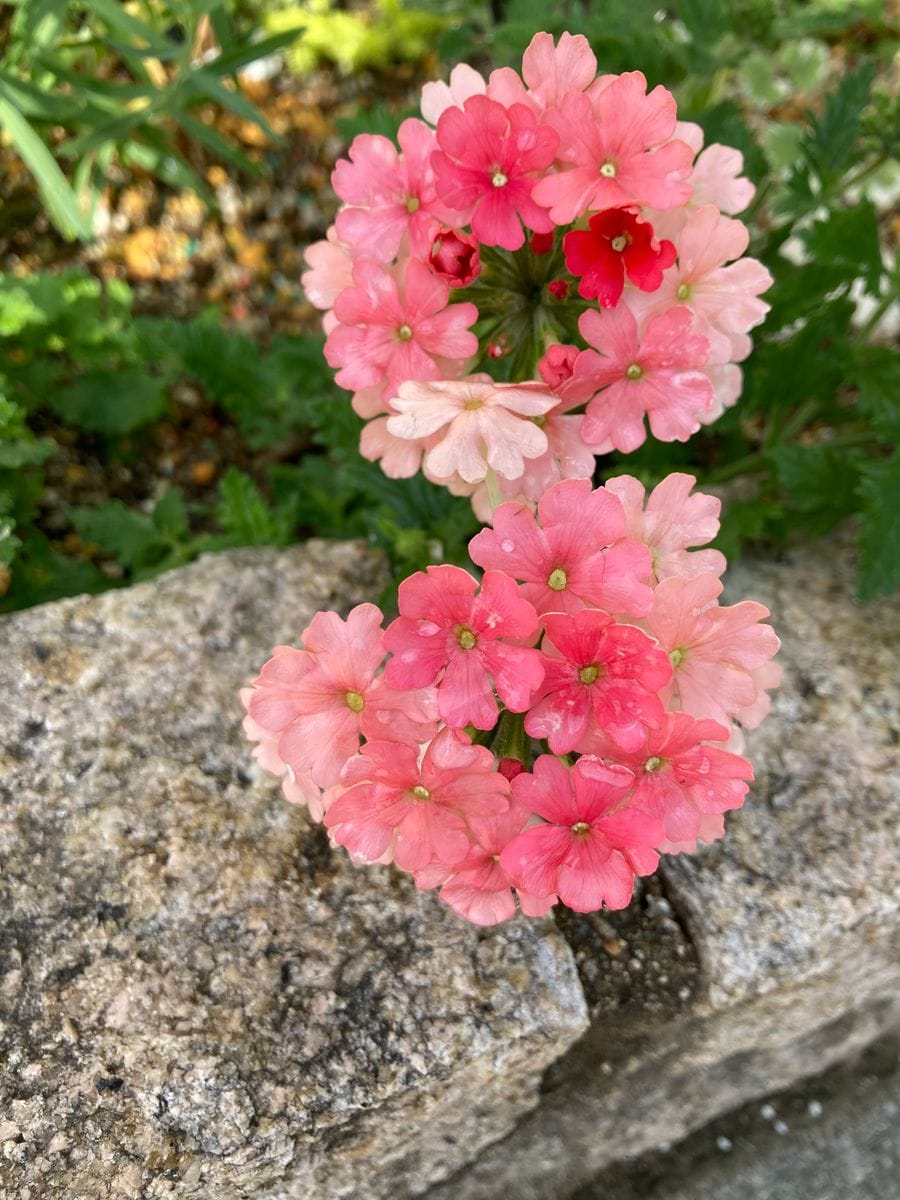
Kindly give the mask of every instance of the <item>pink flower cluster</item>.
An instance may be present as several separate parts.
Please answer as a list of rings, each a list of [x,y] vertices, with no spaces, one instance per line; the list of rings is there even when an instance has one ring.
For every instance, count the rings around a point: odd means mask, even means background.
[[[396,144],[383,136],[359,134],[331,178],[341,206],[326,240],[309,247],[303,283],[309,300],[325,312],[326,356],[365,421],[360,451],[392,477],[424,475],[460,494],[469,494],[480,517],[488,513],[485,479],[507,497],[536,501],[555,481],[592,477],[596,454],[637,449],[649,429],[657,439],[684,441],[736,401],[741,389],[740,363],[750,351],[749,331],[763,320],[768,306],[759,298],[772,281],[763,265],[745,256],[748,230],[734,218],[754,197],[738,151],[717,144],[704,148],[700,127],[677,120],[675,100],[661,85],[649,90],[641,72],[603,75],[584,36],[538,34],[523,55],[521,75],[510,69],[494,70],[487,80],[465,64],[455,67],[448,82],[424,85],[420,119],[404,120]],[[511,289],[517,261],[545,262],[548,274],[538,298],[523,293],[518,312],[530,307],[530,327],[543,331],[528,370],[537,362],[537,378],[505,378],[503,361],[510,339],[490,316],[499,288]]]
[[[520,501],[502,503],[469,547],[482,579],[452,565],[432,566],[399,585],[399,616],[386,627],[376,605],[360,604],[343,620],[333,612],[318,613],[303,634],[301,648],[278,646],[252,686],[243,691],[246,729],[262,767],[282,777],[285,796],[308,810],[359,863],[393,863],[475,924],[496,924],[520,909],[529,916],[543,914],[559,901],[580,912],[627,905],[636,876],[654,871],[660,852],[688,851],[723,835],[723,813],[742,805],[753,769],[740,754],[740,727],[756,725],[768,709],[767,690],[778,683],[777,639],[759,603],[720,604],[722,555],[700,547],[717,533],[719,501],[693,491],[693,477],[674,473],[647,496],[638,480],[623,475],[594,490],[589,479],[566,479],[549,487],[534,510]]]

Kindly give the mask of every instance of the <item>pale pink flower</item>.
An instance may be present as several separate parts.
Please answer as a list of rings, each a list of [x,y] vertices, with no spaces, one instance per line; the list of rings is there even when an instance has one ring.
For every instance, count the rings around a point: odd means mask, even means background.
[[[352,285],[352,272],[353,262],[348,248],[340,242],[335,227],[331,225],[326,234],[326,238],[307,247],[303,255],[309,269],[301,274],[301,285],[309,302],[329,316],[327,332],[333,327],[335,322],[330,313],[338,296],[344,290]]]
[[[436,126],[439,148],[432,157],[438,196],[445,205],[464,214],[463,220],[471,219],[472,234],[480,243],[515,250],[525,244],[522,223],[537,232],[548,232],[554,227],[545,210],[530,199],[535,177],[552,163],[558,143],[558,134],[548,126],[539,125],[532,111],[517,103],[508,108],[483,96],[471,96],[462,109],[447,108]]]
[[[720,576],[727,566],[724,555],[713,549],[690,551],[689,547],[702,546],[714,539],[718,533],[721,502],[718,498],[701,493],[690,494],[696,482],[695,476],[677,472],[669,475],[645,498],[645,488],[636,478],[625,475],[607,479],[604,488],[618,497],[624,509],[627,535],[646,545],[651,554],[654,583],[673,575],[688,578],[704,573]]]
[[[330,806],[324,820],[338,844],[345,846],[355,857],[369,863],[381,859],[390,848],[398,868],[416,872],[435,860],[451,866],[464,860],[471,846],[466,817],[503,812],[509,807],[510,782],[496,770],[493,755],[485,747],[473,745],[465,734],[453,729],[441,729],[425,751],[420,764],[417,747],[371,740],[347,763],[340,780],[345,789]]]
[[[642,743],[646,726],[660,723],[664,712],[657,694],[671,680],[672,670],[666,656],[644,632],[630,625],[618,624],[604,611],[585,609],[573,615],[547,614],[542,619],[546,634],[543,644],[544,677],[525,719],[525,731],[534,738],[546,738],[554,754],[568,753],[582,741],[589,727],[604,730],[618,743],[630,749]]]
[[[468,64],[463,63],[455,65],[450,74],[449,84],[439,81],[428,82],[422,87],[421,102],[421,110],[423,118],[432,125],[436,125],[445,110],[452,107],[462,108],[465,103],[472,95],[485,95],[486,83],[483,77]]]
[[[512,882],[501,865],[500,856],[507,845],[527,824],[531,815],[528,809],[512,802],[507,812],[484,815],[470,814],[469,831],[473,839],[466,857],[450,868],[435,862],[416,874],[416,884],[424,889],[441,885],[440,899],[461,916],[475,924],[485,926],[494,925],[512,917],[516,910]],[[556,895],[542,897],[520,890],[518,896],[522,912],[529,916],[544,916],[555,903]]]
[[[741,394],[743,382],[742,369],[735,363],[708,363],[703,369],[713,388],[713,403],[711,408],[697,417],[704,426],[717,420],[725,411],[736,403]]]
[[[574,90],[565,96],[558,111],[547,116],[561,138],[558,158],[563,167],[558,173],[544,177],[534,188],[533,199],[547,208],[555,224],[569,224],[587,211],[630,205],[668,209],[686,202],[692,191],[686,180],[690,173],[692,153],[685,143],[672,139],[676,120],[676,104],[670,92],[658,85],[648,96],[642,72],[626,72],[592,96]]]
[[[597,759],[583,757],[570,769],[553,756],[543,755],[536,761],[532,774],[520,774],[512,783],[514,798],[548,822],[530,826],[511,841],[501,854],[501,866],[516,885],[540,896],[554,893],[574,911],[585,912],[626,907],[631,898],[635,875],[651,874],[659,862],[654,848],[664,833],[658,820],[623,802],[635,780],[631,772],[621,767],[608,766]]]
[[[625,515],[617,498],[602,488],[593,489],[590,479],[571,479],[555,484],[539,499],[537,517],[524,504],[501,504],[492,515],[493,528],[485,528],[468,543],[470,556],[481,568],[501,570],[523,582],[521,593],[540,614],[551,612],[574,613],[589,606],[639,615],[648,612],[652,603],[649,581],[649,554],[645,547],[625,535]]]
[[[692,327],[692,314],[685,306],[672,308],[649,321],[642,337],[630,306],[621,302],[614,310],[588,310],[579,318],[579,329],[592,348],[579,354],[568,390],[589,400],[582,431],[585,438],[607,450],[613,448],[630,453],[646,440],[645,414],[654,436],[663,441],[686,441],[700,426],[699,415],[713,404],[712,384],[702,370],[709,355],[709,342]]]
[[[251,717],[248,711],[242,723],[243,732],[249,740],[256,743],[252,755],[263,769],[281,778],[282,791],[287,801],[298,806],[306,806],[312,821],[320,822],[332,797],[333,788],[323,791],[308,774],[299,774],[288,764],[283,761],[278,753],[279,732],[266,729]],[[240,689],[240,698],[245,708],[249,710],[250,699],[256,694],[254,687]],[[279,646],[273,651],[274,655],[292,651],[291,647]]]
[[[750,353],[751,343],[748,331],[763,321],[770,306],[757,297],[772,284],[772,277],[762,264],[751,258],[741,258],[748,245],[748,231],[740,221],[723,217],[714,206],[708,205],[695,210],[675,239],[678,255],[677,264],[666,272],[661,287],[653,293],[636,292],[629,295],[629,303],[640,318],[665,312],[675,305],[686,305],[696,316],[695,328],[710,340],[710,361],[714,363],[741,361]]]
[[[468,483],[483,481],[489,466],[501,476],[516,478],[522,475],[526,459],[537,458],[546,452],[548,445],[546,434],[529,418],[545,414],[558,404],[558,400],[542,383],[497,384],[486,374],[462,379],[404,383],[390,402],[395,414],[388,419],[387,431],[398,438],[425,439],[444,431],[435,446],[427,451],[425,462],[430,476],[445,479],[457,474]]]
[[[385,669],[386,680],[395,688],[417,688],[437,683],[439,712],[446,724],[458,729],[470,723],[480,729],[491,729],[496,723],[498,712],[494,689],[509,710],[523,712],[543,679],[542,656],[535,650],[500,640],[505,638],[525,641],[537,634],[537,616],[532,605],[519,596],[515,582],[500,571],[486,571],[477,596],[478,581],[461,568],[443,564],[412,575],[400,584],[398,595],[399,616],[385,631],[385,645],[393,654]]]
[[[389,431],[389,416],[379,416],[365,424],[360,434],[360,454],[369,461],[379,462],[382,470],[389,479],[409,478],[421,471],[423,456],[430,447],[436,444],[437,437],[409,439],[397,437]]]
[[[421,121],[407,118],[400,126],[397,136],[400,152],[391,140],[380,135],[360,134],[351,143],[348,159],[339,160],[332,174],[332,187],[345,204],[334,221],[338,235],[355,256],[386,263],[394,259],[404,237],[408,235],[413,254],[418,257],[427,252],[437,221],[449,221],[455,216],[437,201],[430,158],[436,144],[434,131]]]
[[[718,829],[718,822],[710,823],[707,818],[742,806],[754,771],[746,759],[708,742],[726,742],[729,730],[713,720],[697,720],[683,712],[670,712],[656,729],[648,729],[645,744],[629,752],[602,737],[589,737],[582,743],[586,750],[629,768],[635,775],[635,787],[630,803],[659,819],[664,828],[666,841],[673,843],[692,842],[699,838],[706,840]]]
[[[559,108],[566,94],[572,91],[583,91],[594,85],[597,66],[596,59],[585,36],[564,32],[556,45],[550,33],[538,32],[523,54],[522,77],[510,68],[495,69],[490,75],[487,90],[488,97],[508,107],[515,103],[524,104],[540,117],[549,110]]]
[[[357,260],[353,274],[354,286],[343,291],[336,300],[334,314],[340,323],[330,334],[325,345],[325,357],[331,366],[339,368],[335,382],[351,390],[380,385],[393,390],[406,380],[441,378],[438,357],[466,358],[478,351],[477,337],[467,329],[479,316],[475,305],[468,303],[448,305],[450,285],[435,276],[423,262],[413,259],[390,273],[374,261]]]
[[[693,209],[709,204],[716,206],[721,212],[732,215],[742,212],[753,200],[756,190],[754,184],[742,174],[744,166],[743,154],[735,148],[715,143],[703,150],[704,136],[702,128],[695,123],[678,121],[676,127],[675,136],[688,143],[691,147],[695,160],[690,180],[693,190],[687,208]]]
[[[653,611],[644,619],[648,628],[668,654],[674,669],[672,696],[680,709],[697,717],[711,719],[727,725],[732,717],[753,728],[768,711],[768,699],[763,688],[776,685],[774,672],[757,673],[769,663],[781,644],[772,627],[759,622],[769,615],[769,610],[758,602],[746,601],[722,608],[717,601],[724,585],[713,575],[702,574],[688,580],[671,576],[655,588]]]
[[[304,648],[279,647],[261,671],[248,704],[249,716],[266,731],[278,734],[277,755],[299,776],[309,776],[318,787],[329,787],[337,782],[344,762],[358,750],[360,735],[395,741],[416,741],[432,736],[437,726],[436,700],[433,690],[395,692],[377,672],[385,656],[382,614],[375,604],[362,604],[351,610],[345,622],[334,612],[318,612],[302,636]]]

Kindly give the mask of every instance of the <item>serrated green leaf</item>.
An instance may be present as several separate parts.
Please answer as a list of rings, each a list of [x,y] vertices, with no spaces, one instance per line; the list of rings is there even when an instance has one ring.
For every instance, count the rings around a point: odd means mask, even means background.
[[[152,514],[152,523],[155,529],[164,537],[176,543],[183,541],[188,533],[188,519],[186,506],[181,492],[176,488],[171,488],[157,501]]]
[[[857,69],[844,75],[836,89],[827,95],[821,115],[813,118],[805,145],[808,159],[824,181],[830,182],[855,163],[855,151],[862,115],[868,105],[875,76],[875,64],[866,62]]]
[[[800,235],[813,259],[841,271],[843,278],[849,281],[858,277],[863,278],[872,294],[877,294],[884,268],[879,241],[878,215],[872,203],[864,199],[852,207],[834,209],[826,218],[817,221]]]
[[[794,522],[804,526],[815,536],[821,536],[857,508],[855,490],[859,477],[861,458],[859,454],[848,449],[821,444],[817,445],[780,445],[769,451],[767,457],[774,466],[777,478],[787,494],[789,507],[802,516]]]
[[[877,434],[890,444],[900,444],[900,357],[894,348],[883,346],[860,346],[854,348],[850,369],[850,378],[859,388],[858,404],[871,420]]]
[[[216,517],[225,532],[230,535],[235,545],[284,545],[290,538],[290,523],[283,514],[274,512],[266,503],[252,479],[233,466],[223,476],[219,485],[219,503],[216,510]]]
[[[84,540],[95,545],[105,554],[116,559],[124,567],[133,569],[145,565],[160,553],[160,535],[150,518],[128,508],[119,500],[94,508],[72,508],[69,515],[75,528]]]
[[[167,400],[161,381],[141,370],[131,368],[119,371],[99,370],[89,372],[47,398],[51,406],[64,420],[90,431],[112,436],[126,434],[160,416],[166,410]]]
[[[871,461],[864,468],[858,490],[862,505],[860,516],[860,532],[859,595],[862,600],[870,600],[881,594],[890,594],[900,587],[900,451],[895,451],[890,458]]]

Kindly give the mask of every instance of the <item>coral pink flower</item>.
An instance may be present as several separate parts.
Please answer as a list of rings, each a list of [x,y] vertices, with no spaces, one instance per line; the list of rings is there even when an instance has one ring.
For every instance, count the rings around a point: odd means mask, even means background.
[[[696,157],[690,179],[693,191],[688,206],[691,210],[709,204],[716,206],[721,212],[732,215],[742,212],[753,200],[756,190],[754,184],[741,174],[744,168],[743,154],[735,148],[715,143],[703,150],[704,134],[700,125],[689,122],[677,122],[675,136],[688,143]]]
[[[647,545],[651,553],[653,574],[655,583],[672,575],[688,578],[705,573],[720,576],[727,566],[724,555],[713,549],[690,551],[689,547],[700,546],[713,540],[718,533],[721,502],[718,498],[700,493],[690,494],[696,482],[695,476],[677,472],[669,475],[645,498],[645,488],[636,478],[625,475],[608,479],[604,487],[619,498],[625,511],[627,535]]]
[[[469,303],[448,305],[450,289],[447,282],[436,277],[423,262],[412,259],[391,274],[373,261],[358,260],[353,271],[354,286],[343,291],[336,300],[334,313],[340,323],[330,334],[325,345],[325,357],[331,366],[340,368],[335,379],[340,386],[353,390],[378,385],[394,390],[404,381],[412,379],[436,379],[442,376],[435,357],[466,358],[478,351],[477,337],[467,329],[479,316],[476,307]]]
[[[453,287],[467,286],[481,273],[481,266],[478,244],[463,234],[450,230],[440,230],[434,237],[428,260],[433,270]]]
[[[409,235],[414,254],[425,252],[436,220],[452,220],[453,214],[437,201],[430,158],[435,146],[435,132],[421,121],[408,119],[400,125],[397,136],[402,153],[398,152],[393,142],[380,135],[359,134],[350,146],[349,157],[338,162],[332,175],[332,187],[347,206],[338,213],[335,222],[338,235],[356,256],[387,263],[395,257],[404,236]]]
[[[340,292],[352,285],[352,275],[353,261],[348,248],[340,242],[335,227],[331,225],[326,234],[326,238],[307,247],[304,257],[309,269],[301,274],[301,285],[309,302],[321,310],[331,310]]]
[[[514,71],[504,67],[491,73],[487,92],[488,96],[506,105],[517,102],[526,104],[540,115],[548,110],[558,108],[567,94],[573,91],[582,92],[595,81],[597,62],[586,37],[563,32],[557,45],[549,33],[539,32],[533,38],[523,55],[522,72],[524,83]]]
[[[673,696],[682,710],[695,716],[727,724],[732,717],[753,728],[768,711],[768,701],[755,673],[768,665],[781,644],[771,626],[758,623],[770,614],[764,605],[749,601],[722,608],[717,602],[724,586],[715,576],[703,574],[690,579],[671,577],[662,581],[655,590],[653,611],[645,618],[649,630],[668,653],[674,669]],[[774,686],[775,676],[772,671],[763,675],[763,686]]]
[[[602,488],[593,489],[590,479],[571,479],[555,484],[538,501],[537,520],[529,508],[518,503],[501,504],[493,513],[493,529],[484,529],[469,542],[470,558],[482,568],[501,570],[523,582],[521,593],[539,613],[556,612],[575,613],[588,606],[640,615],[649,611],[652,601],[649,581],[649,554],[645,547],[625,536],[625,517],[618,499]]]
[[[362,604],[351,610],[345,622],[334,612],[318,612],[303,635],[304,650],[280,646],[263,668],[248,703],[249,716],[263,729],[279,735],[276,754],[300,776],[308,775],[318,787],[335,785],[346,760],[358,751],[360,735],[394,741],[417,741],[432,735],[437,725],[436,700],[433,690],[395,692],[377,672],[385,656],[381,611],[373,604]]]
[[[452,107],[462,108],[466,101],[473,95],[484,95],[486,90],[486,80],[468,64],[462,63],[455,65],[451,72],[449,84],[439,81],[429,82],[423,86],[421,96],[421,111],[424,119],[432,125],[436,125],[445,110]]]
[[[735,262],[747,248],[748,234],[745,226],[739,221],[723,217],[713,205],[706,205],[693,213],[676,239],[678,258],[676,266],[666,273],[662,286],[652,294],[635,293],[628,300],[640,318],[666,311],[676,304],[688,306],[696,315],[696,328],[709,339],[711,348],[710,360],[715,363],[744,360],[750,352],[751,344],[748,331],[763,321],[770,306],[757,297],[772,284],[772,277],[764,266],[754,259],[743,258]]]
[[[430,476],[445,479],[457,474],[468,483],[484,480],[488,467],[507,478],[516,478],[523,473],[526,459],[536,458],[545,453],[548,446],[546,434],[529,419],[546,413],[558,404],[558,400],[542,383],[497,384],[487,375],[476,375],[464,379],[404,383],[390,403],[397,415],[388,418],[387,429],[394,436],[413,439],[426,438],[443,430],[443,434],[426,454],[425,465]]]
[[[623,808],[621,804],[634,782],[634,775],[622,767],[608,766],[597,759],[581,758],[570,771],[556,758],[545,755],[537,759],[533,773],[519,775],[512,783],[515,799],[542,817],[548,824],[531,826],[515,837],[501,853],[501,866],[516,885],[540,896],[554,893],[573,910],[583,913],[598,910],[604,904],[611,909],[624,908],[631,899],[635,874],[651,874],[659,862],[654,847],[663,837],[662,827],[656,819],[629,805]]]
[[[543,679],[542,656],[535,650],[505,643],[502,638],[528,640],[537,633],[537,617],[533,606],[519,596],[515,582],[500,571],[486,571],[478,596],[476,579],[458,567],[443,564],[412,575],[400,584],[398,596],[400,615],[385,632],[385,645],[393,654],[386,667],[386,679],[394,688],[417,688],[437,683],[439,712],[447,725],[458,729],[470,723],[480,729],[493,729],[498,711],[493,688],[509,710],[523,712]]]
[[[675,262],[675,247],[671,241],[657,241],[652,225],[640,217],[635,209],[615,208],[609,209],[590,218],[588,231],[575,230],[565,235],[563,242],[567,269],[574,275],[581,276],[578,291],[585,298],[596,298],[601,307],[613,307],[619,303],[624,287],[625,275],[637,287],[647,292],[656,290],[662,283],[664,270]]]
[[[662,821],[667,841],[674,843],[691,842],[717,828],[717,823],[710,824],[707,818],[741,806],[753,777],[752,765],[744,758],[707,742],[726,742],[729,730],[712,720],[697,720],[683,712],[668,713],[658,728],[648,730],[645,744],[630,754],[603,737],[589,737],[584,744],[586,749],[627,767],[634,773],[636,784],[630,803]]]
[[[379,462],[382,470],[389,479],[410,478],[421,470],[424,453],[437,442],[437,437],[410,439],[398,438],[388,430],[388,416],[379,416],[365,424],[360,434],[360,454],[369,461]]]
[[[529,229],[548,233],[554,226],[545,211],[530,199],[536,173],[545,170],[553,160],[559,140],[554,130],[538,124],[533,112],[519,103],[508,108],[483,96],[471,96],[462,109],[448,108],[441,116],[436,130],[439,149],[431,156],[439,198],[450,208],[462,211],[471,222],[472,233],[480,243],[516,250],[525,243],[521,220]]]
[[[618,743],[629,749],[642,744],[646,726],[658,724],[664,713],[657,692],[671,680],[672,670],[665,654],[640,630],[632,626],[618,624],[605,612],[586,609],[572,615],[548,614],[542,618],[545,629],[544,680],[525,719],[525,731],[534,738],[546,738],[553,753],[564,754],[578,746],[590,724],[607,732]]]
[[[288,764],[283,761],[278,753],[279,732],[266,729],[253,719],[248,712],[242,723],[243,732],[249,740],[256,743],[252,754],[263,769],[281,778],[282,791],[287,801],[298,806],[306,806],[313,822],[320,822],[333,795],[333,789],[322,790],[308,774],[299,774]],[[240,690],[240,697],[245,709],[249,709],[250,700],[256,694],[254,688],[247,687]],[[292,647],[278,646],[273,652],[276,656],[280,653],[292,653]]]
[[[464,733],[443,728],[430,743],[419,766],[416,747],[388,742],[371,741],[345,766],[341,782],[346,789],[330,806],[324,821],[338,843],[364,862],[375,862],[392,848],[394,862],[403,870],[418,871],[433,861],[451,865],[463,861],[470,848],[466,817],[501,812],[509,807],[510,782],[496,770],[492,754],[484,747],[473,745]]]
[[[701,369],[709,356],[709,343],[705,337],[692,329],[692,314],[685,307],[676,307],[652,319],[641,337],[632,310],[624,302],[611,310],[587,311],[579,318],[579,327],[586,340],[601,353],[589,348],[579,355],[569,387],[583,396],[593,395],[586,410],[583,429],[585,439],[603,447],[629,453],[645,442],[644,415],[648,418],[652,434],[661,441],[685,441],[700,427],[699,414],[711,407],[713,394],[711,382]],[[602,394],[592,395],[603,387]]]
[[[674,97],[660,85],[646,95],[646,80],[641,72],[626,72],[592,96],[574,90],[565,96],[558,112],[550,113],[548,118],[562,138],[558,156],[565,169],[541,179],[534,189],[533,199],[548,208],[555,224],[568,224],[585,212],[635,204],[667,209],[684,203],[691,195],[690,183],[684,182],[690,174],[692,154],[688,145],[672,138],[677,120]]]
[[[507,812],[482,816],[470,815],[469,830],[473,840],[466,857],[452,867],[432,864],[416,874],[416,882],[419,887],[428,888],[442,885],[439,898],[461,916],[478,925],[494,925],[512,917],[516,910],[512,883],[500,863],[500,856],[507,845],[520,832],[530,819],[530,811],[513,802]],[[529,916],[545,915],[556,901],[556,894],[542,897],[520,890],[518,896],[522,912]]]

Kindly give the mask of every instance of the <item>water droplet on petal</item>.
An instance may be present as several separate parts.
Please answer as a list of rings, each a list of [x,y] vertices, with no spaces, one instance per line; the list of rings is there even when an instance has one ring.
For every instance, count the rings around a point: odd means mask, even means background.
[[[500,545],[501,549],[504,553],[509,553],[513,552],[515,548],[515,544],[512,540],[507,538],[501,541]]]

